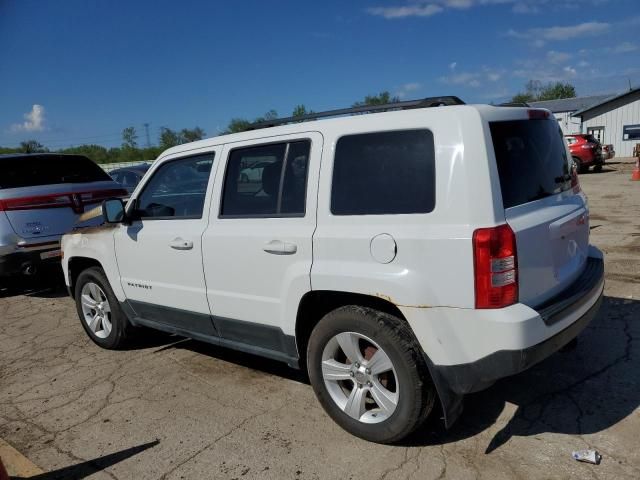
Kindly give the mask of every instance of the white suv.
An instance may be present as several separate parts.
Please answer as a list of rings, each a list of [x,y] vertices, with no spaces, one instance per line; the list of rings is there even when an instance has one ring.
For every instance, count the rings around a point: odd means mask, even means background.
[[[371,113],[391,106],[369,107],[312,114],[313,118],[368,110],[368,114],[314,121],[284,118],[243,133],[225,135],[172,148],[162,153],[125,207],[119,199],[103,203],[105,226],[67,234],[63,239],[63,269],[83,327],[94,342],[105,348],[119,348],[135,328],[145,326],[287,362],[291,367],[306,368],[319,402],[339,425],[358,436],[376,442],[396,442],[415,430],[433,410],[436,399],[441,402],[448,427],[462,411],[462,395],[485,388],[500,378],[521,371],[542,360],[575,338],[597,313],[604,286],[603,255],[589,244],[589,211],[558,124],[547,110],[463,104],[453,96],[432,100],[394,104],[393,111]],[[248,178],[241,173],[260,162],[260,178]]]

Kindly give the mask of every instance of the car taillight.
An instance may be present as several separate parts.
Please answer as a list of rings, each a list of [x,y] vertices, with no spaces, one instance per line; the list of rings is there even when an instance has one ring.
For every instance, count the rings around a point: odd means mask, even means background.
[[[35,209],[60,208],[70,207],[77,213],[82,213],[84,210],[84,205],[90,203],[96,203],[109,198],[127,196],[127,191],[123,189],[111,189],[86,192],[55,193],[57,194],[23,197],[0,200],[0,211],[32,210]]]
[[[580,186],[579,179],[577,171],[577,166],[574,164],[571,169],[571,186],[573,190],[574,194],[580,192],[581,188]]]
[[[473,240],[475,287],[475,306],[480,309],[505,307],[517,302],[518,294],[517,264],[516,241],[514,232],[507,224],[495,227],[478,229],[473,232]]]

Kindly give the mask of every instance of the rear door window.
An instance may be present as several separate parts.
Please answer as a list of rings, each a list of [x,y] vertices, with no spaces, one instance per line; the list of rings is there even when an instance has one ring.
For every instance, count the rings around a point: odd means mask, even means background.
[[[311,143],[307,140],[284,143],[278,143],[233,149],[230,153],[224,183],[224,189],[220,217],[259,217],[304,216],[305,208],[308,163]]]
[[[541,199],[561,192],[571,188],[571,179],[565,145],[561,131],[555,121],[549,120],[536,119],[530,120],[491,122],[490,127],[500,181],[504,208],[508,208]]]
[[[112,178],[92,161],[84,156],[72,155],[40,155],[35,154],[26,156],[0,158],[0,189],[17,188],[21,187],[71,183],[82,183],[98,181],[108,181]]]
[[[333,170],[331,212],[335,215],[369,215],[427,213],[433,211],[435,204],[435,161],[433,135],[430,130],[401,130],[342,136],[337,143]]]

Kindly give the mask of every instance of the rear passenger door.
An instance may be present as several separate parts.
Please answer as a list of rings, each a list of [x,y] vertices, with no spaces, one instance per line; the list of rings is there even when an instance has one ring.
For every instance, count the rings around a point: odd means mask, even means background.
[[[245,345],[248,350],[260,349],[263,355],[279,358],[295,356],[295,319],[298,303],[302,296],[310,290],[310,274],[312,258],[312,237],[316,222],[316,203],[318,175],[322,146],[322,136],[315,132],[275,137],[226,145],[222,155],[223,162],[214,189],[214,198],[220,201],[212,206],[209,225],[202,239],[204,265],[208,299],[219,335],[225,340]]]

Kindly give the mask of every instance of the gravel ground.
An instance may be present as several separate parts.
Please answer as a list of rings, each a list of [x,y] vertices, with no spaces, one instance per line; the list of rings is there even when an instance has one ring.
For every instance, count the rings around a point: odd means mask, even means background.
[[[640,182],[630,182],[631,163],[613,160],[603,172],[581,175],[581,185],[590,197],[592,242],[606,252],[606,296],[600,314],[580,337],[576,350],[557,354],[524,373],[501,381],[486,391],[467,396],[463,416],[449,432],[436,419],[403,445],[391,447],[366,443],[342,431],[322,412],[309,385],[297,372],[277,363],[175,337],[153,335],[131,350],[116,352],[102,350],[89,341],[79,324],[73,303],[62,290],[35,285],[0,292],[0,436],[55,478],[181,479],[186,478],[401,479],[472,478],[504,479],[523,478],[640,478],[640,211]],[[573,461],[572,450],[595,447],[604,457],[598,467]]]

